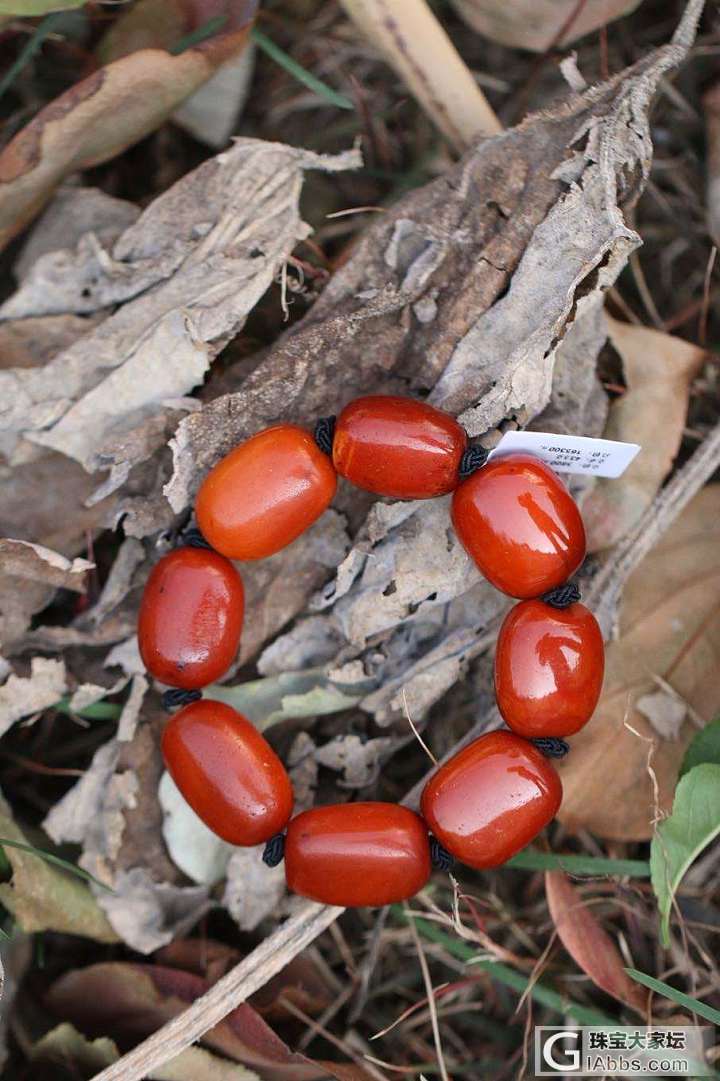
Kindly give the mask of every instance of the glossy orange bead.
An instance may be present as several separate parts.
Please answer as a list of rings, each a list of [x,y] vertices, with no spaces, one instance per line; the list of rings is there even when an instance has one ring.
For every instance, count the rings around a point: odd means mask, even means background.
[[[367,396],[353,401],[343,409],[337,419],[333,444],[333,462],[338,473],[359,487],[378,494],[400,499],[417,499],[434,497],[453,491],[458,483],[458,468],[468,440],[464,429],[448,414],[420,401],[396,396]]]
[[[461,862],[478,869],[497,866],[505,862],[529,843],[556,814],[562,798],[561,782],[555,769],[532,744],[511,732],[497,731],[481,737],[459,752],[439,769],[426,785],[421,798],[421,811],[431,831],[442,845]]]
[[[182,795],[195,812],[212,831],[231,844],[241,846],[253,846],[264,842],[284,828],[292,814],[293,794],[288,775],[282,763],[260,732],[242,715],[224,703],[202,699],[183,708],[170,719],[162,736],[162,751],[166,766]]]
[[[196,501],[196,519],[201,532],[213,548],[232,559],[253,560],[269,556],[287,546],[309,527],[327,508],[335,494],[337,478],[330,460],[317,446],[311,434],[304,429],[290,424],[280,424],[258,433],[232,451],[211,470],[199,490]]]
[[[546,464],[529,455],[515,454],[491,461],[459,485],[453,497],[452,520],[460,540],[484,576],[499,590],[518,598],[536,597],[566,581],[582,563],[586,548],[585,531],[578,507],[562,481]]]
[[[527,600],[516,605],[505,618],[498,639],[495,661],[495,685],[498,707],[507,724],[516,734],[528,738],[569,736],[579,731],[591,717],[600,695],[604,672],[604,648],[601,631],[593,614],[583,604],[575,603],[564,609],[556,609],[538,600]]]
[[[148,578],[141,603],[138,622],[138,639],[141,656],[148,671],[164,684],[184,689],[198,689],[216,680],[226,672],[237,652],[243,620],[244,592],[239,574],[229,561],[215,552],[199,548],[184,547],[174,550],[159,560]]]
[[[323,903],[347,907],[384,905],[411,897],[426,884],[431,870],[427,829],[421,818],[411,810],[395,804],[378,802],[357,803],[316,807],[297,816],[289,823],[285,845],[285,868],[288,887],[294,892]]]

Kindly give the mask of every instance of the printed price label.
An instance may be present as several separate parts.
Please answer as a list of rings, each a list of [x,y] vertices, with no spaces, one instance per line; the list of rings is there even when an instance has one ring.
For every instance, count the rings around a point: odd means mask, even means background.
[[[545,462],[556,471],[577,474],[590,474],[601,477],[616,478],[622,474],[641,449],[638,444],[582,436],[553,434],[530,431],[509,431],[504,434],[499,444],[491,453],[488,460],[522,452],[529,453]]]

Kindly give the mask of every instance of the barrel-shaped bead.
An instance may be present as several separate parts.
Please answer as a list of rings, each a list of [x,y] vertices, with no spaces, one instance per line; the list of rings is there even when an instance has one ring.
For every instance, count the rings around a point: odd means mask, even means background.
[[[604,649],[601,631],[593,614],[582,604],[574,603],[564,609],[556,609],[539,600],[528,600],[518,603],[506,616],[499,634],[495,659],[495,687],[498,707],[508,726],[518,735],[528,738],[569,736],[579,731],[591,717],[601,693],[604,670]]]
[[[285,846],[285,868],[288,887],[294,892],[323,903],[347,907],[385,905],[411,897],[426,884],[431,870],[427,829],[421,818],[411,810],[395,804],[378,802],[354,803],[316,807],[297,816],[289,823]]]
[[[397,499],[417,499],[434,497],[453,491],[459,482],[458,468],[467,443],[466,433],[452,416],[423,402],[403,397],[377,395],[356,399],[344,408],[337,419],[333,445],[333,462],[338,473],[360,488]]]
[[[201,532],[213,548],[230,558],[241,560],[252,560],[270,556],[288,545],[309,527],[328,507],[335,493],[337,477],[329,458],[321,451],[308,431],[292,424],[279,424],[256,434],[233,450],[215,466],[204,480],[196,498],[196,519]]]
[[[184,689],[197,689],[217,680],[228,669],[237,652],[243,622],[244,594],[241,578],[231,563],[220,554],[200,548],[183,547],[172,551],[158,561],[147,580],[140,608],[138,623],[138,639],[141,656],[148,671],[164,684]]]
[[[236,846],[253,846],[263,843],[284,828],[292,814],[293,796],[291,784],[283,764],[260,732],[242,715],[226,704],[208,699],[201,699],[181,709],[169,721],[162,736],[162,751],[166,766],[182,795],[195,812],[209,828],[224,840]]]
[[[585,531],[578,507],[560,478],[543,462],[527,454],[516,454],[491,461],[459,485],[453,497],[452,520],[460,540],[484,576],[498,589],[514,597],[525,599],[539,596],[566,581],[580,566],[586,551]]]
[[[481,869],[501,865],[527,845],[557,813],[562,797],[561,782],[555,769],[532,744],[510,732],[496,731],[481,737],[460,751],[437,771],[426,785],[421,798],[421,810],[429,828],[441,844],[458,860],[472,867]]]

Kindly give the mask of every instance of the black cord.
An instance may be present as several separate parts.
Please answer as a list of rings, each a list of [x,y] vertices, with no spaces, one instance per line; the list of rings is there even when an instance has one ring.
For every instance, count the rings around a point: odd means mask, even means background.
[[[187,546],[197,548],[212,550],[211,546],[202,534],[199,528],[193,525],[190,525],[178,535],[178,546]]]
[[[543,594],[540,599],[545,603],[558,609],[563,609],[568,607],[574,603],[580,601],[581,595],[579,587],[574,582],[568,582]]]
[[[320,450],[328,456],[332,457],[333,443],[336,419],[334,415],[318,419],[314,428],[314,438],[316,443]]]
[[[486,464],[490,451],[477,444],[468,447],[463,454],[459,466],[459,474],[462,479],[465,479],[481,468]]]
[[[560,759],[564,757],[569,751],[569,745],[564,739],[557,737],[542,737],[529,740],[545,757]]]
[[[285,840],[284,834],[278,833],[269,839],[266,843],[262,857],[263,861],[268,867],[273,868],[279,865],[284,858]]]
[[[440,843],[433,835],[429,835],[429,840],[431,864],[435,868],[445,872],[450,872],[454,865],[454,857]]]
[[[202,692],[196,689],[190,690],[178,688],[171,688],[164,691],[162,695],[162,704],[164,709],[169,712],[192,703],[202,698]]]

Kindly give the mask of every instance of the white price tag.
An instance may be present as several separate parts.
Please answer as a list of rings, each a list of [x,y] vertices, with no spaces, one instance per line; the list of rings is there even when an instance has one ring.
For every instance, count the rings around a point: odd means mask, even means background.
[[[622,474],[641,449],[638,444],[582,436],[552,434],[533,431],[507,431],[496,448],[490,454],[488,460],[523,452],[530,454],[544,461],[556,471],[577,474],[590,474],[603,477],[616,478]]]

